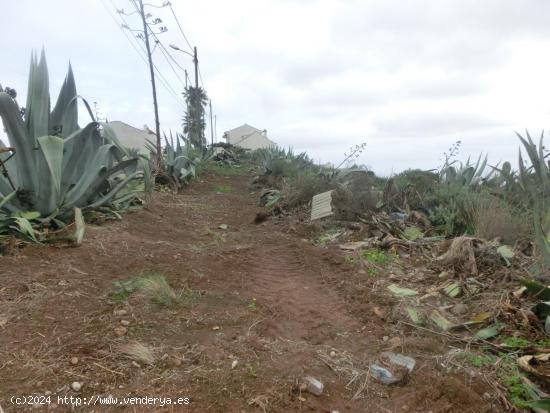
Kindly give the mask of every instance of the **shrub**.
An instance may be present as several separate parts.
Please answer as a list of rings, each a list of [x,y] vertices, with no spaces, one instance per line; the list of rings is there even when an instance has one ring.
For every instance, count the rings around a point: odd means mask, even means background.
[[[325,176],[311,171],[306,170],[299,173],[293,178],[290,180],[289,185],[288,205],[291,207],[295,207],[310,202],[313,196],[319,193],[327,191],[334,188]]]

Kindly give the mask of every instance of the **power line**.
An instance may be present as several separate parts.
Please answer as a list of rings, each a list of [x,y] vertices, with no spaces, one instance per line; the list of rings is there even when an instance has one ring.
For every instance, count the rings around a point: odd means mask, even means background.
[[[201,71],[200,68],[200,64],[198,67],[198,71],[201,84],[203,89],[206,90],[202,77]]]
[[[134,39],[129,37],[125,30],[122,28],[120,24],[108,9],[102,0],[102,4],[110,15],[129,42],[134,49],[140,56],[147,65],[147,60],[143,53],[147,53],[143,49],[143,45]],[[163,85],[171,95],[178,103],[183,104],[179,100],[178,95],[169,85],[168,81],[164,77],[158,68],[154,65],[155,69],[159,75],[159,79]],[[120,18],[123,24],[129,27],[125,19],[121,15]],[[110,1],[116,11],[116,7],[112,0]],[[140,50],[135,46],[134,42],[136,42],[140,48]]]
[[[146,57],[142,54],[146,52],[143,49],[143,45],[134,39],[130,37],[127,33],[121,26],[120,22],[116,20],[116,19],[106,5],[103,0],[101,0],[102,5],[113,20],[122,32],[130,44],[147,65]],[[169,93],[172,98],[179,104],[185,109],[185,103],[180,99],[178,94],[170,85],[158,67],[153,63],[154,68],[159,76],[159,81]],[[129,27],[126,20],[123,17],[119,15],[122,22],[126,27]],[[112,0],[110,0],[113,7],[116,11],[116,7]],[[139,45],[139,51],[134,43],[135,42]]]
[[[168,5],[176,22],[179,29],[184,39],[189,47],[192,52],[193,50],[193,48],[188,40],[186,35],[185,34],[175,13],[170,2],[168,2]]]
[[[160,50],[167,62],[170,67],[174,73],[174,74],[178,79],[185,88],[185,83],[180,77],[173,66],[170,61],[166,55],[166,53],[164,50],[164,49],[160,43],[157,43],[161,45]]]

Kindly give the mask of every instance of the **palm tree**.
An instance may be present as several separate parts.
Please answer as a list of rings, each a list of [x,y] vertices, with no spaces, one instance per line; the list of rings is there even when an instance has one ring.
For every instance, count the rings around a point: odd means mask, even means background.
[[[183,118],[183,123],[184,133],[186,133],[191,144],[202,149],[206,147],[205,129],[206,125],[205,114],[205,109],[208,99],[206,92],[200,87],[192,87],[190,86],[185,89],[184,94],[187,106],[187,110]]]

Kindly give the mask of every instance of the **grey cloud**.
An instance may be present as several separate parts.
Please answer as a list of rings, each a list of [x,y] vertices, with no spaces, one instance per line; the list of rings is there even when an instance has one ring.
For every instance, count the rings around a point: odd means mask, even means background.
[[[430,113],[408,114],[405,113],[395,116],[380,117],[374,121],[375,135],[385,137],[389,136],[407,138],[432,137],[443,136],[455,133],[459,134],[467,131],[493,128],[501,126],[504,122],[477,115],[466,113]]]

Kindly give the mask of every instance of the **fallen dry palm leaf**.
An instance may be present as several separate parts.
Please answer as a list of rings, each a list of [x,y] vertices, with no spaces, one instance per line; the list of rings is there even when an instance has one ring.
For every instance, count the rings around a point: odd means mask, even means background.
[[[523,356],[518,359],[518,365],[520,369],[524,371],[532,374],[539,378],[544,380],[548,383],[550,383],[550,353],[545,353],[547,354],[529,355]]]
[[[133,342],[127,343],[120,346],[119,351],[128,358],[137,362],[149,365],[153,365],[156,360],[152,349],[149,347],[139,342],[135,341]]]

